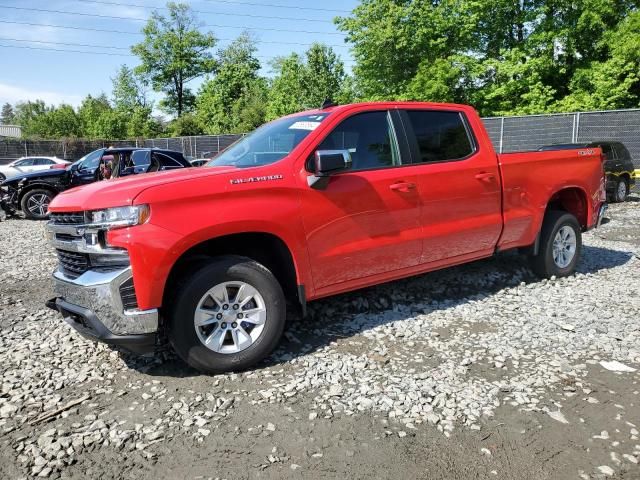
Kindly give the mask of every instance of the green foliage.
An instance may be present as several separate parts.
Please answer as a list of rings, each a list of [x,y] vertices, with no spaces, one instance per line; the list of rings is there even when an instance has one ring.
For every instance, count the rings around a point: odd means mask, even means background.
[[[484,115],[541,113],[554,111],[635,107],[640,106],[638,87],[638,56],[640,52],[637,0],[484,0],[428,2],[424,0],[363,0],[351,16],[336,19],[337,27],[347,33],[347,40],[353,43],[353,52],[357,63],[354,69],[358,92],[363,100],[408,99],[473,103]]]
[[[269,95],[269,103],[267,107],[267,118],[271,119],[306,109],[319,108],[326,98],[346,100],[354,97],[354,91],[352,82],[347,82],[343,63],[335,53],[332,48],[315,42],[307,51],[304,58],[294,53],[286,57],[279,58],[274,62],[273,67],[275,74]]]
[[[11,104],[5,103],[2,108],[0,115],[0,123],[7,125],[14,123],[15,116],[13,108]]]
[[[138,107],[143,107],[147,106],[147,101],[145,91],[145,86],[143,81],[139,76],[135,74],[134,70],[125,65],[121,65],[116,74],[116,76],[111,79],[113,87],[112,92],[112,99],[114,108],[123,111],[132,112]]]
[[[252,130],[264,122],[266,97],[266,83],[264,79],[259,77],[260,63],[255,56],[257,49],[255,42],[248,34],[244,33],[225,48],[218,52],[218,66],[216,74],[203,83],[197,98],[197,115],[206,133],[237,133]]]
[[[216,63],[210,50],[215,45],[216,40],[212,33],[203,33],[198,30],[198,23],[188,4],[168,2],[167,7],[169,11],[166,17],[154,11],[143,30],[144,40],[132,47],[132,52],[139,57],[142,63],[134,69],[137,74],[148,76],[154,90],[164,92],[165,98],[160,104],[168,113],[175,113],[179,118],[184,112],[191,111],[195,101],[194,94],[185,86],[188,82],[207,73],[214,71]]]
[[[186,113],[179,117],[178,117],[171,122],[168,127],[168,133],[172,136],[184,136],[201,135],[205,133],[199,120],[194,113]]]

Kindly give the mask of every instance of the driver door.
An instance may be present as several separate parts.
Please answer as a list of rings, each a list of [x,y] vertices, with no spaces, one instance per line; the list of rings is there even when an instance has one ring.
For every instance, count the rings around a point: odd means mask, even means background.
[[[101,158],[105,150],[98,150],[88,155],[77,168],[71,172],[71,185],[76,186],[91,183],[96,180],[96,170],[100,163]]]
[[[351,153],[352,169],[331,176],[325,187],[316,189],[309,187],[303,189],[301,209],[310,259],[313,281],[316,291],[348,282],[367,283],[361,279],[414,266],[420,262],[422,247],[417,180],[410,166],[402,166],[411,160],[401,156],[391,113],[385,110],[358,113],[344,120],[318,145],[317,150],[347,150]]]

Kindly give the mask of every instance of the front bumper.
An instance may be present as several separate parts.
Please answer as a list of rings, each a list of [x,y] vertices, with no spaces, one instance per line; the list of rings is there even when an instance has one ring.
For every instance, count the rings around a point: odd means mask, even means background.
[[[60,312],[68,323],[82,335],[93,340],[121,346],[139,353],[149,353],[155,348],[158,326],[158,309],[144,310],[124,308],[120,292],[120,287],[132,278],[130,266],[109,271],[89,270],[76,278],[70,278],[59,269],[53,273],[55,298],[47,302],[47,306]]]

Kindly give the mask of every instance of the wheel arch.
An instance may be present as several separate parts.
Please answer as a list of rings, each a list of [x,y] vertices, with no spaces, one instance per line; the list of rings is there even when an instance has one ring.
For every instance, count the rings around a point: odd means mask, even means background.
[[[547,213],[552,210],[556,210],[565,211],[575,216],[583,230],[587,229],[589,222],[589,205],[587,193],[581,187],[573,186],[563,188],[555,192],[549,199],[547,203],[544,215],[546,217]]]
[[[179,256],[170,269],[163,291],[163,305],[166,305],[180,278],[187,274],[200,262],[220,256],[233,255],[247,257],[260,263],[270,270],[281,285],[286,297],[292,300],[300,301],[303,308],[305,301],[296,263],[292,250],[283,239],[272,233],[260,231],[253,231],[228,234],[208,239],[192,245]]]
[[[46,183],[31,183],[21,188],[18,194],[18,202],[21,202],[23,197],[30,191],[39,189],[48,190],[54,193],[54,196],[61,192],[53,185]]]

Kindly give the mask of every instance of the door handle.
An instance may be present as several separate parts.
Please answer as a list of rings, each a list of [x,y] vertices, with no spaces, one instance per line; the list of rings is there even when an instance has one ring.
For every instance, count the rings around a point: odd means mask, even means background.
[[[482,172],[475,175],[475,178],[482,181],[490,181],[494,179],[495,177],[494,173]]]
[[[389,186],[390,190],[395,191],[404,192],[408,192],[416,187],[415,183],[409,182],[400,181],[392,184]]]

